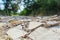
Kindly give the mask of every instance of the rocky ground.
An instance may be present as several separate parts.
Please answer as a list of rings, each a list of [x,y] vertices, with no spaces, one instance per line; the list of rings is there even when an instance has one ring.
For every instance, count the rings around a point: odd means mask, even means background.
[[[53,16],[45,16],[41,17],[37,16],[39,17],[26,16],[1,16],[0,19],[0,40],[60,40],[60,16],[55,15]]]

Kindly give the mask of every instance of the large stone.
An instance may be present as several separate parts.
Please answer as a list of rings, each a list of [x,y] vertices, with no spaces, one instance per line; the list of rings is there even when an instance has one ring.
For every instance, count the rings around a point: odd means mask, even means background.
[[[34,40],[60,40],[60,34],[59,36],[60,31],[58,29],[59,29],[60,29],[60,28],[58,28],[57,29],[58,31],[59,32],[54,32],[57,30],[54,28],[50,29],[52,28],[48,29],[41,27],[37,29],[30,34],[29,37],[33,39]],[[55,30],[52,30],[53,29]]]
[[[34,21],[31,21],[29,24],[28,29],[33,29],[40,25],[42,25],[42,23]]]
[[[51,25],[55,25],[59,23],[55,21],[47,21],[47,24]]]
[[[46,21],[46,24],[45,22],[44,27],[48,28],[52,27],[60,25],[59,24],[59,23],[55,21]]]
[[[20,30],[22,30],[22,26],[21,25],[17,25],[19,26],[14,27]]]
[[[19,29],[15,27],[16,28],[12,28],[7,31],[7,34],[13,39],[15,39],[25,35],[26,34],[28,33],[22,30],[19,30]]]

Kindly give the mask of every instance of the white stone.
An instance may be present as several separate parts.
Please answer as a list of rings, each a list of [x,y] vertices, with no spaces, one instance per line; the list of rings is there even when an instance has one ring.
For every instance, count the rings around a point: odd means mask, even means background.
[[[12,40],[22,40],[18,38],[14,39]]]
[[[53,30],[51,30],[51,28],[50,29],[46,29],[41,27],[35,30],[34,32],[31,33],[29,36],[30,38],[32,38],[33,40],[60,40],[60,32],[55,32]],[[57,30],[54,27],[55,31]],[[58,29],[58,28],[57,28]],[[59,31],[59,30],[58,31]]]
[[[26,34],[28,33],[24,32],[26,31],[20,30],[17,28],[12,28],[8,30],[7,33],[12,39],[15,39],[25,35]]]
[[[52,24],[53,25],[59,23],[55,21],[47,21],[47,24]]]
[[[28,29],[32,29],[42,24],[42,23],[34,21],[31,21],[29,24],[29,25]]]
[[[19,26],[14,27],[20,30],[22,30],[22,26],[21,25],[17,25]]]

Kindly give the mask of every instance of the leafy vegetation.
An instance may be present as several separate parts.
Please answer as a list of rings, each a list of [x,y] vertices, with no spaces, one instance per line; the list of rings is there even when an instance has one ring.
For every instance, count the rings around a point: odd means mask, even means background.
[[[30,16],[34,16],[45,15],[51,15],[58,14],[59,16],[60,12],[60,0],[14,0],[15,1],[15,3],[11,2],[14,1],[12,0],[6,0],[5,7],[5,9],[4,10],[0,10],[0,13],[3,13],[6,15],[13,15],[11,14],[15,15],[19,14],[18,15]],[[19,10],[19,5],[22,1],[24,4],[23,3],[24,9],[19,13],[17,13],[18,8]],[[2,12],[2,11],[3,11],[4,12]]]
[[[34,15],[33,16],[36,16],[36,15],[54,15],[54,14],[58,14],[59,13],[60,9],[59,9],[60,8],[58,4],[60,4],[60,3],[58,3],[59,0],[35,0],[35,1],[33,1],[33,4],[30,4],[31,5],[26,7],[30,11],[28,14]],[[28,2],[27,2],[28,5]],[[57,1],[57,2],[56,2]],[[24,10],[23,11],[24,11]],[[28,11],[27,11],[28,12]],[[27,14],[27,13],[26,14]]]

